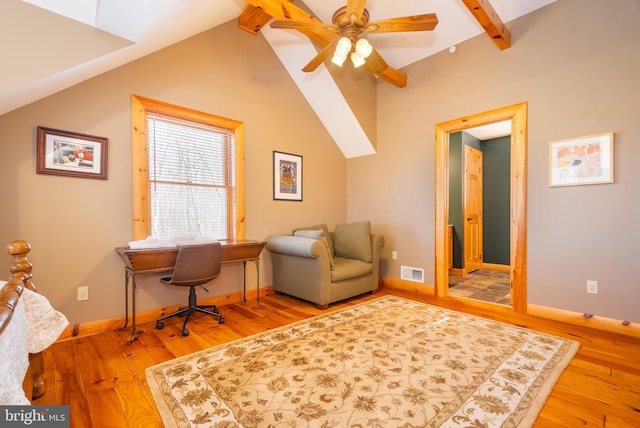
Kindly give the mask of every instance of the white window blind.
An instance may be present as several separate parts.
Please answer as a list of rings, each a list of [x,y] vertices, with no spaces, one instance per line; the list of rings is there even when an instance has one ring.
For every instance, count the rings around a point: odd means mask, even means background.
[[[147,129],[148,179],[151,205],[151,236],[161,239],[172,239],[184,237],[208,237],[220,239],[236,239],[234,223],[236,206],[235,193],[234,131],[149,112],[146,117]]]

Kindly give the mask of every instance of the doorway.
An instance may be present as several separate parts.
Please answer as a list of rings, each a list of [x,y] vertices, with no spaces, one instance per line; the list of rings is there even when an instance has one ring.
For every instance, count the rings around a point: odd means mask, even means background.
[[[509,275],[511,287],[511,301],[514,312],[526,313],[526,156],[527,134],[527,103],[521,103],[514,105],[445,122],[436,125],[436,181],[435,262],[436,282],[435,291],[437,296],[447,296],[449,284],[449,251],[448,244],[449,202],[449,134],[489,124],[511,120],[510,185],[511,183],[509,238],[510,242],[509,267]]]
[[[459,297],[511,306],[511,293],[509,249],[510,245],[510,178],[511,124],[509,120],[449,134],[449,225],[452,262],[449,271],[449,296]]]

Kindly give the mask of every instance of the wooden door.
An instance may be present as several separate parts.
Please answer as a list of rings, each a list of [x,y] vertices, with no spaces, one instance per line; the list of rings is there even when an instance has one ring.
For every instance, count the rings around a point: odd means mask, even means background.
[[[472,271],[480,269],[483,261],[482,251],[483,245],[483,221],[482,217],[483,203],[483,178],[482,166],[483,160],[481,151],[469,146],[465,145],[464,194],[464,270],[465,274]]]

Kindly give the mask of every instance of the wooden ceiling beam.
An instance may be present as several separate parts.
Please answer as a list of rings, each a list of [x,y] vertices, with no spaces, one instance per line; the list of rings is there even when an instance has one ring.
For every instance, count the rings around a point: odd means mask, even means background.
[[[288,20],[305,22],[314,21],[320,24],[322,22],[291,3],[291,0],[246,0],[250,7],[257,9],[260,13],[265,14],[278,20]],[[321,43],[323,46],[331,42],[334,38],[328,38],[319,32],[310,31],[302,28],[300,31],[316,42]],[[259,12],[252,12],[256,14]]]
[[[238,24],[240,28],[252,34],[257,35],[261,28],[265,25],[272,19],[271,15],[267,14],[260,8],[256,7],[252,5],[248,5],[241,14],[238,19]]]
[[[509,31],[492,6],[489,0],[461,0],[500,50],[508,49],[511,45],[510,42],[511,36]]]

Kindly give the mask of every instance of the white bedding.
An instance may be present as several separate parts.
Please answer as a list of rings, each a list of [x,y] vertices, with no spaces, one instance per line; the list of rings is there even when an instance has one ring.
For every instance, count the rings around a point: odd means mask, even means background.
[[[26,405],[30,404],[22,388],[22,383],[29,364],[28,354],[40,352],[55,342],[69,323],[64,315],[53,308],[45,297],[25,288],[22,297],[14,310],[11,321],[0,337],[0,405]],[[0,289],[6,282],[0,281]]]

